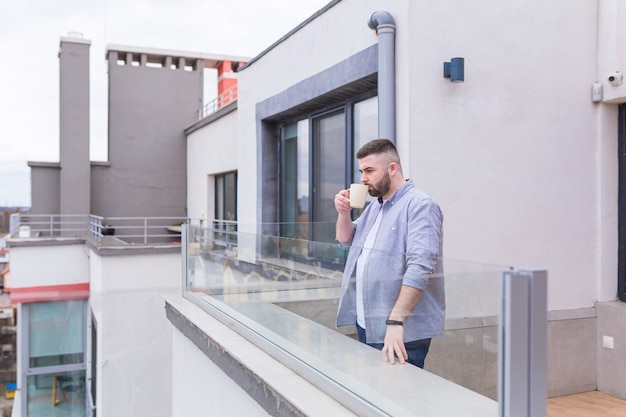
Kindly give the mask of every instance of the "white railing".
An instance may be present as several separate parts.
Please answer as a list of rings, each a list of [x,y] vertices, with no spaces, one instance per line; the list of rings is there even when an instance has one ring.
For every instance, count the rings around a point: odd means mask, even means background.
[[[77,237],[90,239],[97,244],[124,244],[180,243],[181,224],[188,223],[190,219],[183,217],[105,217],[93,215],[70,215],[48,214],[43,215],[16,213],[11,215],[10,224],[10,237],[15,238]]]
[[[216,220],[212,220],[213,236],[213,240],[214,244],[222,246],[228,248],[232,248],[237,246],[237,221],[220,220],[214,219]]]
[[[77,215],[43,214],[39,215],[20,213],[13,213],[10,219],[10,236],[16,238],[29,238],[51,236],[77,237],[84,236],[87,229],[88,215]]]
[[[180,242],[181,230],[181,224],[189,222],[189,218],[179,217],[106,217],[91,215],[89,217],[89,234],[91,238],[101,241],[105,238],[110,237],[109,241],[120,241],[124,243],[137,244],[146,244],[164,242]]]
[[[219,95],[214,99],[205,104],[198,112],[198,120],[201,120],[206,117],[216,112],[221,108],[228,104],[237,100],[238,95],[238,91],[237,84],[234,85]]]

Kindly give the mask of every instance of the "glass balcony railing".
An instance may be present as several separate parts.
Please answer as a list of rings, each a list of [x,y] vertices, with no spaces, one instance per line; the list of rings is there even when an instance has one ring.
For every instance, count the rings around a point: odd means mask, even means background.
[[[243,232],[257,228],[239,226],[220,227],[184,226],[183,231],[183,253],[185,265],[185,295],[217,318],[238,325],[234,328],[269,351],[275,348],[274,356],[287,355],[292,363],[295,357],[299,373],[321,375],[382,415],[419,415],[424,401],[407,401],[407,396],[416,395],[408,386],[398,390],[397,378],[408,378],[411,384],[424,382],[424,378],[442,378],[461,388],[453,394],[462,396],[471,391],[487,402],[478,401],[475,409],[465,405],[462,414],[445,414],[446,404],[439,404],[440,415],[498,415],[494,400],[502,402],[503,358],[502,334],[503,278],[512,270],[511,266],[486,264],[441,258],[444,273],[430,276],[430,280],[442,280],[445,284],[445,330],[441,337],[433,338],[423,371],[416,367],[406,367],[401,377],[394,370],[375,374],[365,372],[372,362],[382,363],[381,353],[358,342],[355,326],[335,328],[344,265],[348,251],[333,242],[322,242]],[[405,259],[405,253],[373,253],[376,258],[392,262],[394,258]],[[260,225],[261,230],[281,230],[281,225]],[[383,281],[390,277],[375,277]]]

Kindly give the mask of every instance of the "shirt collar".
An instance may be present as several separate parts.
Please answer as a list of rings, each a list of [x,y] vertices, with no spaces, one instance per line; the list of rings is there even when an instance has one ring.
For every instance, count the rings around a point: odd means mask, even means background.
[[[389,203],[393,204],[405,194],[409,189],[413,187],[413,183],[411,179],[407,179],[405,183],[399,188],[395,191],[393,195],[387,200],[383,200],[382,197],[378,197],[378,201],[381,205],[386,201],[391,202]]]

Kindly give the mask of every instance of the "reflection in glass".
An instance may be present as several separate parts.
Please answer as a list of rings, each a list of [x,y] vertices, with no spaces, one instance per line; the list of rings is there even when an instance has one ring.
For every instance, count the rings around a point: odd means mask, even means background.
[[[205,229],[201,246],[188,257],[187,290],[204,302],[210,299],[222,303],[240,315],[239,320],[255,324],[255,331],[278,344],[282,350],[289,346],[297,346],[298,352],[306,352],[308,363],[319,363],[321,367],[335,369],[350,373],[350,366],[359,366],[359,358],[354,356],[355,328],[349,327],[336,328],[335,321],[345,257],[334,257],[335,251],[347,251],[334,243],[291,239],[277,236],[248,234],[237,231],[239,246],[228,251],[213,242],[213,230]],[[445,274],[432,279],[445,279],[446,297],[446,316],[444,337],[433,339],[425,368],[430,372],[492,399],[497,398],[498,362],[498,324],[501,274],[509,267],[443,259]],[[296,259],[287,255],[284,250],[299,245],[310,247],[309,257]],[[194,244],[190,236],[198,234],[191,226],[187,244]],[[404,253],[385,253],[386,257],[403,257]],[[359,392],[358,381],[352,381],[350,389]],[[271,231],[271,225],[264,228]]]
[[[237,172],[232,172],[215,176],[215,194],[216,198],[215,211],[215,219],[231,221],[236,220],[237,207],[236,204],[236,194]]]
[[[334,198],[337,192],[345,187],[346,177],[345,116],[344,111],[335,113],[315,119],[314,130],[315,155],[314,162],[314,191],[313,195],[314,211],[311,225],[312,229],[312,240],[319,242],[326,242],[331,243],[335,242],[335,225],[337,214],[334,204]],[[318,246],[310,248],[310,256],[328,258],[341,258],[344,251],[338,250],[336,246],[325,245],[323,248]]]
[[[308,120],[303,120],[287,126],[283,130],[282,141],[281,186],[282,203],[281,212],[281,235],[293,239],[308,239],[309,205],[309,151]],[[295,256],[307,256],[307,246],[293,246],[291,253]]]
[[[33,303],[29,305],[29,367],[37,367],[83,363],[85,348],[85,305],[86,300],[68,300],[64,301]]]
[[[334,242],[336,213],[334,206],[334,196],[338,191],[347,187],[350,182],[359,181],[358,167],[352,156],[348,158],[348,153],[377,136],[378,117],[377,97],[372,97],[353,104],[353,121],[346,120],[345,106],[312,119],[310,130],[308,118],[282,127],[281,135],[280,188],[280,236],[303,241],[310,239],[320,242]],[[295,258],[321,255],[311,252],[317,250],[304,243],[294,241],[291,250],[285,246],[285,253],[290,253]],[[326,248],[325,258],[340,258],[345,255],[334,248]],[[355,126],[353,130],[346,127],[351,124]],[[354,210],[354,216],[361,210]],[[352,130],[354,135],[347,136]]]
[[[377,96],[358,102],[354,104],[354,154],[367,142],[378,137],[378,97]],[[359,182],[360,178],[360,174],[358,170],[358,165],[355,161],[353,182]]]
[[[87,407],[85,371],[76,371],[74,372],[68,372],[28,376],[27,381],[27,415],[30,417],[47,417],[51,416],[66,417],[83,417],[87,415]]]

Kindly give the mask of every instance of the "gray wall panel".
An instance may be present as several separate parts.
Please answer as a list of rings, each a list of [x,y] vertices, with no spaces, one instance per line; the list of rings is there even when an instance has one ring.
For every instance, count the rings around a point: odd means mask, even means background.
[[[89,89],[89,42],[81,39],[62,39],[59,56],[60,74],[60,162],[62,168],[60,172],[60,214],[86,214],[90,212],[90,184],[88,180],[90,173],[89,146],[90,135],[89,114],[90,110],[89,103],[90,98]]]
[[[157,68],[146,64],[146,56],[134,54],[135,63],[122,52],[118,62],[118,52],[109,51],[109,168],[95,168],[93,182],[92,213],[108,217],[133,216],[186,216],[186,139],[183,130],[197,120],[197,112],[202,102],[202,68],[173,69],[169,64],[179,62],[177,58],[162,57],[164,66]]]
[[[60,165],[57,163],[31,163],[29,165],[31,169],[31,214],[55,214],[60,213]]]

